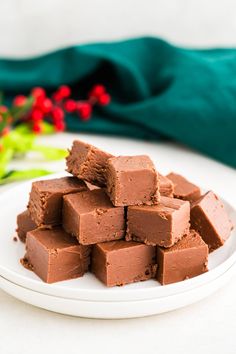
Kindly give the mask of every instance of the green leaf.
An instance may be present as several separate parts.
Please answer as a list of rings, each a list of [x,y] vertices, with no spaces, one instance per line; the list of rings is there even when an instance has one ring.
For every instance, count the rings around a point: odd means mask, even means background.
[[[29,169],[27,170],[22,170],[18,171],[14,170],[10,171],[6,174],[0,179],[0,185],[1,185],[17,181],[23,181],[21,180],[31,179],[39,177],[53,173],[51,171],[40,169]]]
[[[64,149],[56,148],[47,146],[37,145],[36,144],[32,146],[31,151],[33,151],[38,152],[43,155],[43,157],[47,160],[58,160],[63,159],[68,155],[68,151]]]
[[[3,151],[0,152],[0,178],[5,174],[7,170],[7,166],[8,164],[11,160],[13,156],[14,151],[11,149],[5,149],[4,147]]]
[[[42,133],[45,134],[51,134],[55,133],[55,129],[53,125],[49,123],[44,121],[43,123],[42,121]]]
[[[22,123],[18,125],[14,128],[14,132],[15,131],[19,133],[24,135],[25,134],[32,134],[32,130],[30,128],[28,124]]]
[[[34,134],[27,133],[27,134],[20,132],[15,129],[16,130],[13,130],[8,134],[2,138],[2,141],[4,148],[8,149],[12,149],[15,153],[25,153],[32,149],[32,147],[34,143],[35,138]]]

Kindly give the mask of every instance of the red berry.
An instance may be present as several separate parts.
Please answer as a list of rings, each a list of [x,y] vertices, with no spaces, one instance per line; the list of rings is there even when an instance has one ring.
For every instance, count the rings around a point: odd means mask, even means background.
[[[8,108],[6,106],[2,105],[0,107],[0,113],[4,113],[8,111]]]
[[[98,98],[98,102],[99,104],[104,106],[109,104],[111,100],[111,98],[109,94],[105,93]]]
[[[81,120],[83,120],[85,121],[90,119],[91,117],[92,112],[92,108],[91,104],[90,104],[86,102],[78,102],[77,105],[77,109],[80,116]]]
[[[34,122],[32,129],[34,133],[39,134],[42,132],[42,127],[40,123],[38,122]]]
[[[54,107],[52,111],[52,117],[55,123],[58,122],[60,122],[64,120],[64,111],[59,107]]]
[[[91,97],[99,98],[100,96],[104,94],[106,90],[105,87],[106,86],[100,85],[95,85],[92,89],[89,95]]]
[[[65,110],[70,113],[74,112],[76,110],[77,106],[76,102],[74,100],[70,99],[69,98],[66,102],[65,100],[64,106]]]
[[[31,90],[31,94],[34,98],[38,99],[39,98],[44,98],[46,97],[46,93],[44,89],[40,87],[36,87]]]
[[[70,87],[66,85],[63,85],[59,87],[58,91],[59,95],[63,98],[66,98],[70,96],[71,92],[71,91]]]
[[[64,121],[59,121],[55,123],[55,129],[57,132],[61,132],[65,130],[65,125]]]
[[[62,97],[58,91],[56,92],[52,95],[53,100],[57,103],[61,102],[63,98]]]
[[[38,122],[42,120],[44,116],[42,111],[36,108],[36,109],[33,110],[31,114],[31,118],[34,122]]]
[[[50,113],[53,107],[52,101],[48,98],[46,98],[40,103],[39,107],[43,113],[47,114]]]
[[[19,95],[15,97],[13,101],[13,105],[17,107],[21,107],[25,105],[27,98],[23,95]]]

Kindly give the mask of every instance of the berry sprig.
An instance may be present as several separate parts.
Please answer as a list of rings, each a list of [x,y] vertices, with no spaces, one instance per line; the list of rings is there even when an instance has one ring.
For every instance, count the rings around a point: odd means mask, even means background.
[[[8,133],[12,125],[19,123],[26,123],[35,134],[39,134],[43,132],[44,123],[46,122],[52,125],[54,131],[59,132],[64,131],[66,127],[65,118],[65,113],[72,114],[77,114],[82,121],[86,121],[90,120],[95,106],[97,105],[104,106],[109,104],[111,100],[110,96],[107,92],[105,86],[101,85],[94,85],[90,91],[86,100],[77,100],[73,98],[71,88],[66,85],[61,85],[49,98],[47,95],[46,90],[41,87],[36,87],[32,89],[29,96],[17,95],[13,100],[11,109],[6,107],[7,106],[0,105],[0,137]]]
[[[82,100],[76,101],[72,99],[69,98],[65,100],[64,104],[64,108],[66,112],[71,113],[77,112],[77,113],[81,120],[86,121],[90,119],[93,112],[93,109],[95,105],[97,105],[104,106],[109,104],[111,100],[110,96],[107,92],[105,86],[101,85],[95,85],[91,90],[88,95],[88,99],[83,101]]]

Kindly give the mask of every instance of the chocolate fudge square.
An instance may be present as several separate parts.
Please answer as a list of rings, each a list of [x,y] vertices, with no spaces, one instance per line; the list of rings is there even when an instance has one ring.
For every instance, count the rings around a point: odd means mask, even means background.
[[[135,242],[128,242],[121,240],[117,241],[96,244],[93,246],[92,257],[92,271],[99,280],[109,287],[122,285],[145,280],[155,277],[156,271],[156,248],[154,247]]]
[[[190,230],[189,234],[186,235],[179,241],[173,246],[169,248],[165,248],[157,247],[157,263],[158,261],[157,280],[163,285],[178,282],[186,279],[194,277],[203,273],[207,271],[208,255],[208,248],[206,244],[202,239],[200,235],[194,230]]]
[[[191,226],[200,233],[203,239],[208,245],[210,253],[211,252],[223,245],[225,240],[228,238],[233,227],[231,222],[227,214],[223,204],[217,196],[211,191],[210,191],[205,194],[197,201],[192,205],[191,212]]]
[[[73,142],[72,147],[66,160],[67,167],[67,171],[73,175],[92,184],[103,188],[106,184],[105,174],[104,176],[107,160],[114,155],[112,155],[101,150],[91,145],[78,140]]]
[[[64,196],[63,209],[63,228],[69,233],[77,237],[79,243],[86,245],[94,244],[96,243],[117,240],[123,238],[125,233],[125,228],[124,207],[114,207],[105,192],[101,189],[93,190],[76,194],[72,194]]]
[[[45,229],[37,229],[27,233],[26,242],[26,255],[23,263],[27,263],[29,268],[31,268],[45,283],[51,283],[81,277],[88,269],[90,261],[90,255],[91,247],[80,245],[77,240],[69,235],[60,227],[56,227],[49,230]]]
[[[29,204],[28,207],[31,219],[39,226],[42,225],[54,225],[61,224],[62,199],[63,195],[70,193],[76,193],[82,191],[87,190],[87,187],[84,182],[74,177],[61,177],[63,178],[45,180],[34,182],[32,184],[32,188],[30,194]]]
[[[16,231],[19,238],[24,244],[26,240],[26,235],[28,231],[31,231],[37,228],[37,226],[31,218],[29,213],[28,209],[18,215],[17,218],[17,227]]]
[[[106,172],[107,186],[106,191],[112,202],[116,206],[140,205],[144,204],[148,205],[157,204],[159,197],[159,182],[158,175],[153,164],[153,163],[149,157],[144,155],[138,156],[121,156],[108,159]]]
[[[148,206],[132,206],[128,207],[127,220],[127,230],[126,239],[127,241],[132,240],[142,242],[146,244],[166,247],[170,247],[174,244],[186,234],[189,232],[190,210],[190,203],[187,201],[183,201],[178,199],[165,197],[162,196],[158,205]]]
[[[191,202],[195,201],[200,198],[201,194],[201,191],[199,187],[192,183],[187,180],[187,179],[180,175],[172,172],[173,173],[168,174],[166,177],[173,182],[174,188],[174,197],[177,198],[190,201]]]
[[[171,180],[167,178],[167,177],[160,174],[159,175],[159,184],[160,182],[159,191],[161,196],[172,197],[173,197],[174,186]]]

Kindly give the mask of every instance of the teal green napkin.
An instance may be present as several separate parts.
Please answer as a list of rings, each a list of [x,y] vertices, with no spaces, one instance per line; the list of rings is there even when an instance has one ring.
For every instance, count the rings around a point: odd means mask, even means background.
[[[67,124],[69,129],[75,131],[84,131],[156,140],[167,138],[177,141],[230,165],[236,167],[236,49],[221,49],[199,50],[179,48],[157,38],[141,38],[118,42],[75,46],[35,58],[24,60],[18,60],[0,59],[0,82],[1,88],[10,99],[14,94],[27,92],[31,87],[40,85],[51,91],[61,84],[69,84],[73,86],[74,92],[83,97],[92,84],[100,82],[106,85],[112,96],[112,102],[108,107],[98,108],[91,121],[82,123],[76,116],[67,116]]]

